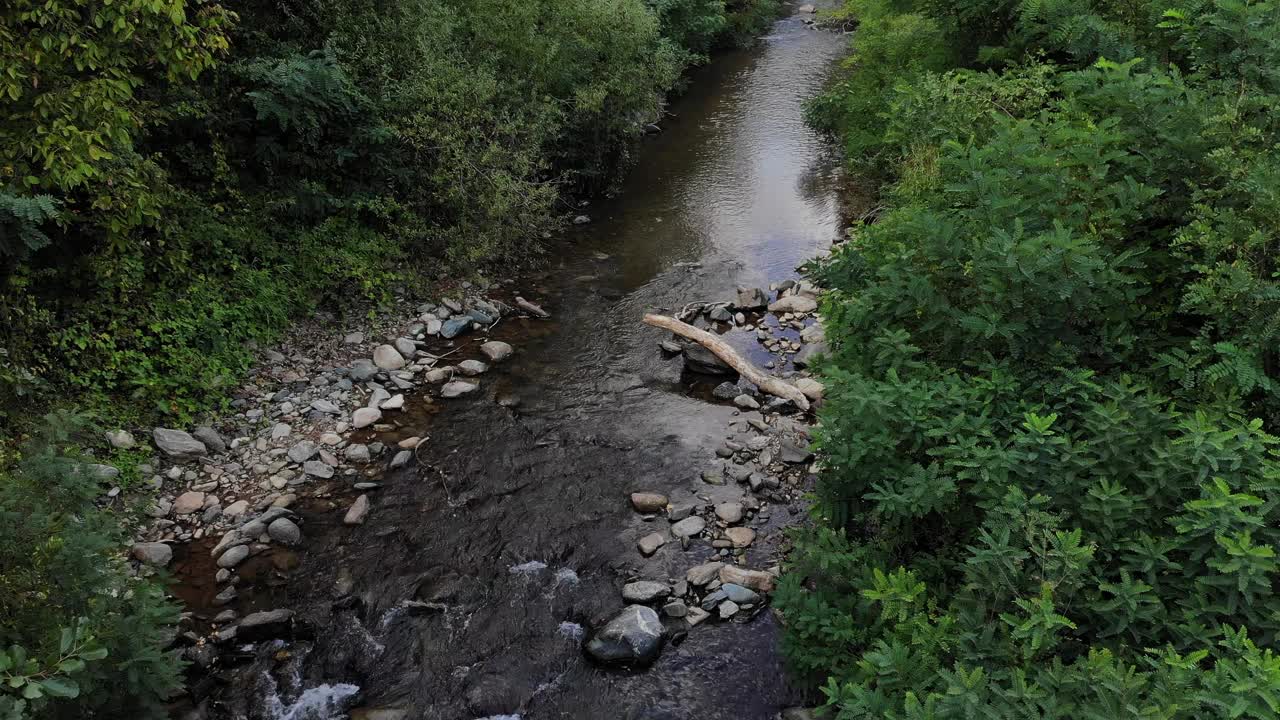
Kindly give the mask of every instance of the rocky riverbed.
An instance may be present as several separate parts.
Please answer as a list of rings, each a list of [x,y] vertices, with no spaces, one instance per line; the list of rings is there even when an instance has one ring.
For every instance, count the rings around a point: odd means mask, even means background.
[[[739,379],[703,348],[639,323],[646,311],[677,315],[715,334],[753,362],[820,402],[822,387],[806,370],[824,342],[814,311],[820,292],[795,270],[840,237],[845,211],[838,161],[802,124],[802,106],[845,45],[840,38],[809,29],[803,15],[782,21],[759,49],[722,58],[701,75],[650,144],[617,199],[586,209],[545,270],[510,283],[457,285],[425,299],[404,295],[390,315],[350,325],[318,320],[281,347],[262,351],[262,364],[235,396],[234,412],[204,427],[138,428],[111,433],[111,442],[153,446],[151,519],[131,553],[138,572],[171,571],[188,612],[175,641],[192,664],[189,690],[174,715],[261,720],[472,718],[799,718],[806,697],[788,682],[777,651],[779,624],[769,598],[785,560],[785,529],[802,521],[814,461],[808,448],[811,416]]]

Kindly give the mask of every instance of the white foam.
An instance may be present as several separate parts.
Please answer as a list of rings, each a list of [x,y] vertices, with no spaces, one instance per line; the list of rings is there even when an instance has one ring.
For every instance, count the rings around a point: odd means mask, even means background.
[[[346,701],[357,694],[361,688],[350,684],[341,683],[335,685],[325,684],[305,690],[294,702],[286,705],[274,691],[266,698],[267,714],[274,720],[338,720],[345,716]]]
[[[512,566],[508,569],[512,574],[531,575],[542,571],[547,568],[547,563],[536,560],[531,560],[524,563]]]
[[[584,628],[579,624],[568,621],[562,621],[558,628],[558,633],[562,636],[575,641],[580,641],[584,634]]]

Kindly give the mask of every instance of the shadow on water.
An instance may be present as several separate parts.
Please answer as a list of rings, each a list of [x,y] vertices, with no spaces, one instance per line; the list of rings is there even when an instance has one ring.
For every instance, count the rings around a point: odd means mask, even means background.
[[[723,56],[698,73],[689,92],[674,105],[663,134],[649,141],[617,197],[586,210],[595,221],[567,238],[558,263],[520,289],[544,300],[554,319],[505,321],[491,334],[516,346],[516,356],[483,377],[481,396],[452,401],[419,397],[386,442],[417,433],[429,438],[408,469],[381,479],[365,526],[342,527],[342,511],[354,494],[340,489],[305,515],[306,546],[287,564],[268,558],[242,589],[241,610],[275,605],[295,608],[304,630],[296,643],[259,650],[257,659],[224,674],[210,710],[213,717],[302,720],[341,717],[350,706],[403,708],[404,712],[362,718],[473,718],[517,714],[525,718],[769,718],[798,699],[786,680],[776,648],[778,628],[772,613],[762,612],[749,622],[698,626],[646,671],[604,672],[583,660],[581,632],[620,608],[619,586],[631,577],[676,578],[714,552],[704,541],[685,551],[672,542],[645,560],[634,549],[647,524],[629,510],[626,493],[643,488],[691,498],[699,472],[711,466],[736,409],[707,400],[707,385],[687,383],[679,361],[657,349],[663,333],[638,322],[645,310],[678,308],[689,301],[729,299],[737,285],[760,285],[794,276],[795,266],[828,246],[841,230],[840,164],[821,140],[803,126],[803,102],[817,91],[845,44],[843,37],[811,30],[794,18],[781,21],[759,48]],[[751,559],[758,568],[772,564],[779,528],[795,510],[779,507]],[[751,335],[736,330],[725,337],[745,351],[760,352]],[[212,613],[208,593],[193,587],[183,599]],[[450,361],[477,355],[475,341],[467,341]],[[178,562],[199,562],[208,550],[195,547]],[[494,401],[518,397],[515,409]]]

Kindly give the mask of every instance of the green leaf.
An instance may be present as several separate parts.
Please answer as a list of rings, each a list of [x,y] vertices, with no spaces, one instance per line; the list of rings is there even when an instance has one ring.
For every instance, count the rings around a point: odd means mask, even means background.
[[[65,698],[73,698],[78,696],[80,691],[78,684],[74,680],[61,678],[49,678],[40,682],[40,686],[50,697]]]
[[[61,634],[59,646],[59,653],[65,655],[72,647],[74,640],[74,632],[72,628],[68,627],[61,628]]]

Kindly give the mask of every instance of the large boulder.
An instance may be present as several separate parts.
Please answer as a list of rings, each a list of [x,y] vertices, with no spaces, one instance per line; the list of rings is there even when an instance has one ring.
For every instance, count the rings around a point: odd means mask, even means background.
[[[604,663],[645,664],[655,659],[661,650],[663,639],[663,626],[657,613],[651,608],[641,605],[630,605],[613,617],[586,645],[586,652],[596,660]]]
[[[683,352],[685,366],[689,371],[702,374],[717,375],[733,375],[737,373],[713,353],[702,346],[697,344],[689,344],[684,347]]]
[[[181,458],[201,456],[206,455],[208,451],[205,445],[190,434],[181,430],[162,428],[155,428],[153,432],[153,438],[157,448],[167,456]]]

